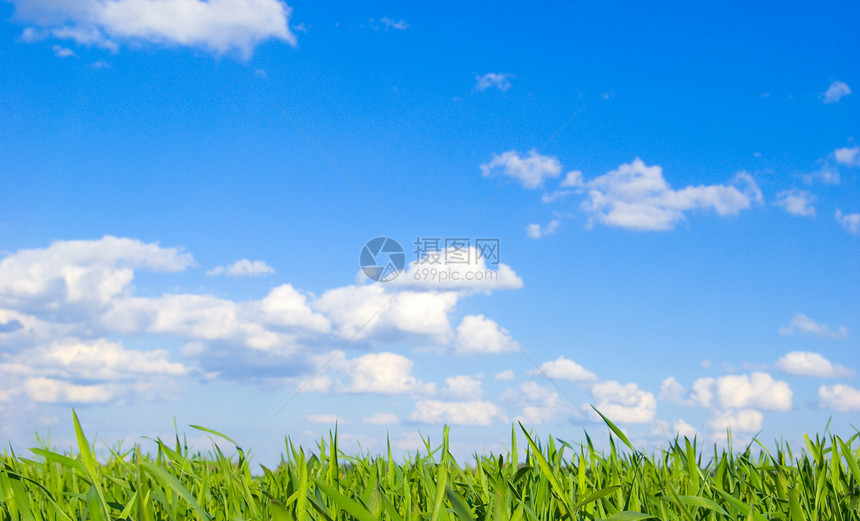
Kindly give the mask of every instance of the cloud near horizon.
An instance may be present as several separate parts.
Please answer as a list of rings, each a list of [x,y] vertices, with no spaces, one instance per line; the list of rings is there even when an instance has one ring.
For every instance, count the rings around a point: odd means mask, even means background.
[[[45,248],[21,250],[0,259],[0,371],[3,375],[0,396],[17,386],[33,401],[86,403],[119,399],[141,386],[153,386],[161,378],[192,377],[256,383],[274,382],[289,383],[310,373],[331,350],[327,347],[351,342],[358,350],[403,343],[417,347],[436,346],[447,353],[479,355],[515,350],[504,329],[484,316],[465,316],[455,329],[453,313],[460,298],[471,293],[523,287],[522,281],[508,265],[500,264],[493,270],[483,262],[477,268],[499,274],[489,286],[472,280],[440,285],[408,283],[352,285],[330,289],[315,297],[288,284],[276,285],[261,299],[236,301],[203,293],[167,293],[157,296],[137,296],[133,283],[137,271],[182,272],[196,265],[192,256],[180,248],[167,248],[133,239],[107,236],[97,240],[56,242]],[[339,357],[315,389],[328,392],[431,395],[436,386],[411,376],[412,360],[394,353],[378,352],[353,358]],[[121,339],[128,336],[185,343],[180,352],[130,348]],[[243,260],[217,273],[240,275],[271,272],[266,263]],[[444,259],[438,268],[447,269]]]

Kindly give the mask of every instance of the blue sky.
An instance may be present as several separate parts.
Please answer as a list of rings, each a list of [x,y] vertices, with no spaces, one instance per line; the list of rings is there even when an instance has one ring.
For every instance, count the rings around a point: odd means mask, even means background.
[[[695,6],[670,4],[571,3],[434,5],[393,3],[316,5],[274,0],[13,0],[0,3],[0,90],[0,436],[18,447],[30,447],[38,430],[60,446],[71,445],[70,408],[107,443],[170,435],[174,425],[200,424],[228,433],[269,462],[280,452],[284,433],[308,445],[338,423],[344,446],[382,450],[387,432],[400,452],[419,447],[418,432],[437,438],[450,423],[460,454],[501,449],[515,420],[570,441],[604,431],[588,404],[596,405],[643,446],[656,446],[678,433],[718,442],[730,426],[738,439],[795,439],[826,426],[845,432],[860,409],[858,334],[860,330],[860,173],[857,6],[852,3]],[[413,252],[416,238],[498,238],[499,264],[470,256],[472,263],[443,265],[462,277],[459,281],[419,280],[433,266]],[[388,235],[403,244],[409,266],[394,282],[374,283],[362,275],[358,255],[367,240]]]

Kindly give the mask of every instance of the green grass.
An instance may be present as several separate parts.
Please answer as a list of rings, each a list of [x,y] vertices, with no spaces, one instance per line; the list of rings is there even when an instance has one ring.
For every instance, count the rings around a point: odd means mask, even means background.
[[[513,427],[510,452],[505,456],[476,456],[466,464],[456,462],[448,450],[448,428],[444,429],[441,447],[430,446],[397,462],[389,452],[379,456],[349,456],[338,450],[336,433],[328,436],[310,453],[286,440],[283,461],[275,470],[263,467],[260,475],[239,446],[233,459],[224,455],[214,443],[211,453],[190,453],[177,436],[169,445],[158,439],[156,454],[143,454],[138,447],[125,451],[114,450],[104,463],[97,461],[75,415],[73,419],[79,447],[75,454],[62,454],[45,449],[32,449],[32,459],[6,451],[0,458],[0,521],[11,520],[220,520],[471,520],[649,519],[678,520],[860,520],[860,443],[856,434],[845,441],[837,436],[809,439],[797,455],[784,443],[769,450],[756,441],[739,453],[714,447],[706,452],[689,439],[676,439],[668,448],[649,455],[636,451],[621,431],[606,419],[614,436],[607,452],[595,451],[589,438],[578,447],[551,437],[542,443],[521,426]],[[206,428],[192,426],[234,444],[229,437]],[[525,449],[525,460],[517,461],[517,445]]]

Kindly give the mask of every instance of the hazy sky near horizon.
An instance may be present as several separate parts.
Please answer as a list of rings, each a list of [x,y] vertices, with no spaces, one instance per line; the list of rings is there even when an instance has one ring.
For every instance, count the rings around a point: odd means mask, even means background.
[[[515,420],[570,441],[605,432],[590,405],[604,412],[642,446],[655,446],[678,434],[719,442],[729,426],[738,438],[799,440],[808,431],[845,430],[860,411],[860,143],[859,6],[854,2],[692,5],[601,2],[308,4],[275,0],[8,0],[0,4],[0,436],[17,449],[32,446],[37,430],[62,447],[72,444],[71,407],[76,409],[86,429],[109,443],[172,434],[173,423],[203,425],[227,433],[268,462],[281,452],[284,434],[308,445],[338,423],[343,447],[382,450],[388,433],[398,451],[417,449],[421,432],[436,440],[448,423],[459,454],[501,449]],[[407,270],[390,282],[372,282],[361,270],[359,256],[366,241],[382,235],[403,245]]]

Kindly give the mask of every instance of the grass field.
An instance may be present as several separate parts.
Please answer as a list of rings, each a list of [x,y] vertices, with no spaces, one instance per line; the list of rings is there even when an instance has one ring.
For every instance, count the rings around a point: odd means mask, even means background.
[[[211,453],[190,453],[178,437],[166,443],[159,439],[156,455],[142,453],[138,447],[125,451],[113,451],[110,460],[100,463],[74,415],[78,446],[77,454],[62,454],[45,449],[32,449],[34,458],[6,451],[0,459],[0,520],[231,520],[465,520],[656,519],[673,520],[860,520],[860,444],[857,433],[846,440],[834,435],[806,440],[806,446],[794,453],[788,445],[768,447],[755,441],[741,450],[705,449],[686,439],[677,439],[666,449],[648,455],[637,452],[617,426],[606,420],[614,436],[608,452],[596,452],[590,441],[577,446],[551,437],[541,442],[520,425],[513,428],[510,451],[505,456],[477,456],[469,462],[456,462],[448,451],[448,428],[444,429],[442,446],[431,446],[398,462],[390,455],[350,457],[339,451],[334,433],[309,452],[286,441],[284,461],[274,470],[254,465],[237,445],[236,455],[228,459],[214,443]],[[193,427],[234,444],[229,437],[202,427]],[[518,461],[518,446],[527,456]]]

